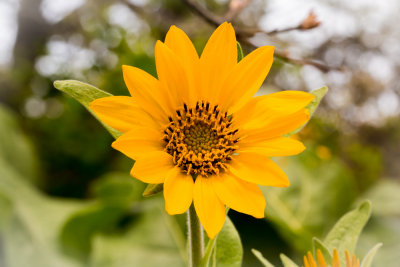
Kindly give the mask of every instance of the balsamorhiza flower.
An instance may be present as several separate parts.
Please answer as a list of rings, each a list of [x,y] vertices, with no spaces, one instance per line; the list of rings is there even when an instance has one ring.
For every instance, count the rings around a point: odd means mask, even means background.
[[[98,99],[91,103],[90,107],[104,123],[124,133],[111,146],[136,161],[131,171],[132,176],[146,183],[164,183],[165,208],[170,215],[184,213],[193,202],[197,214],[205,230],[210,238],[214,238],[223,226],[225,219],[225,205],[235,210],[259,218],[264,217],[265,199],[257,185],[284,187],[290,186],[286,175],[269,157],[293,155],[302,152],[305,148],[301,142],[284,136],[305,123],[310,117],[305,107],[314,97],[308,93],[296,91],[286,91],[252,98],[262,84],[272,65],[274,48],[270,46],[260,47],[237,63],[237,45],[234,29],[230,23],[223,23],[213,33],[199,57],[191,41],[183,31],[174,26],[169,29],[164,43],[158,40],[155,47],[155,57],[158,79],[135,67],[123,66],[123,76],[131,96],[115,96]]]
[[[327,264],[323,255],[319,249],[318,248],[316,258],[316,262],[314,259],[311,253],[309,252],[306,254],[308,255],[303,257],[304,267],[329,267],[327,266],[334,267],[341,267],[338,252],[335,248],[333,251],[333,255],[332,262]],[[345,253],[346,261],[346,265],[343,267],[359,267],[360,263],[359,258],[358,260],[354,254],[351,258],[349,253],[346,249]]]

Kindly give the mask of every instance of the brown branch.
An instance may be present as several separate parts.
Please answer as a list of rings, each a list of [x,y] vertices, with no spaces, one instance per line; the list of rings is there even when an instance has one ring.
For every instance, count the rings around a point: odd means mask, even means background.
[[[252,47],[256,48],[258,47],[246,39],[253,36],[257,33],[263,33],[268,35],[295,30],[306,30],[314,28],[320,25],[320,23],[317,19],[313,11],[311,11],[307,17],[297,26],[279,30],[274,30],[270,32],[266,32],[260,29],[247,29],[235,28],[238,39]],[[198,14],[199,16],[212,25],[217,27],[226,20],[222,17],[220,17],[212,13],[208,10],[194,1],[192,0],[183,0],[192,10],[194,12]],[[280,59],[294,64],[303,65],[310,65],[315,67],[324,72],[335,69],[336,70],[342,70],[342,68],[333,68],[329,66],[322,63],[317,62],[313,60],[303,59],[295,59],[290,57],[287,53],[283,52],[279,52],[275,51],[275,57]]]
[[[231,0],[229,4],[229,9],[227,13],[225,14],[224,19],[227,21],[231,21],[245,8],[250,4],[252,0]]]

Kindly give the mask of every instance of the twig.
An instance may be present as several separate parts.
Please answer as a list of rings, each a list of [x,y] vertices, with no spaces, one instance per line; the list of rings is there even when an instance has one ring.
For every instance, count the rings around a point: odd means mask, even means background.
[[[303,20],[301,24],[297,26],[279,30],[274,30],[270,32],[266,32],[260,29],[245,29],[237,28],[235,29],[238,39],[252,47],[256,48],[257,46],[251,43],[247,38],[253,36],[257,33],[263,33],[268,35],[295,30],[306,30],[314,28],[320,25],[320,23],[317,19],[313,11],[311,11],[307,17]],[[220,17],[212,13],[208,10],[202,6],[198,4],[192,0],[183,0],[190,8],[202,18],[209,23],[214,26],[218,26],[225,21],[225,17]],[[295,59],[290,57],[287,53],[283,52],[279,52],[275,51],[275,57],[279,58],[285,61],[300,65],[310,65],[315,67],[324,72],[328,72],[328,71],[333,69],[338,70],[342,70],[342,68],[333,68],[322,63],[317,62],[313,60],[301,59]]]

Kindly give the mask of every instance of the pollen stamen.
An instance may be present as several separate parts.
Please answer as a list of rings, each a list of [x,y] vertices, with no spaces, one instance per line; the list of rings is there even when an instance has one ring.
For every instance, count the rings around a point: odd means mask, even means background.
[[[237,129],[233,129],[231,121],[232,117],[228,117],[227,112],[222,113],[217,105],[213,106],[210,103],[202,101],[196,103],[195,107],[191,108],[184,104],[182,109],[178,109],[174,118],[169,118],[170,122],[164,133],[165,151],[173,156],[173,163],[178,166],[185,172],[194,176],[201,175],[205,177],[222,172],[227,171],[227,165],[231,159],[231,155],[236,151],[238,138],[236,137]]]

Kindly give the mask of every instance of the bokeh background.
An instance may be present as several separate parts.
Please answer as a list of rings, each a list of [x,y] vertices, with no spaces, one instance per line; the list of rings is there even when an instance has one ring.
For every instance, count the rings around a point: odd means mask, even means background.
[[[128,95],[122,77],[121,64],[138,66],[155,76],[154,47],[156,40],[162,40],[171,25],[177,25],[191,37],[199,53],[215,27],[192,10],[185,0],[120,0],[0,0],[0,266],[64,267],[89,266],[185,266],[185,216],[166,216],[161,195],[144,199],[141,195],[146,185],[129,177],[132,162],[111,148],[112,137],[78,102],[53,88],[53,81],[60,79],[77,79],[94,85],[115,95]],[[229,215],[239,232],[244,248],[244,267],[261,266],[249,250],[255,247],[273,262],[278,262],[280,252],[298,259],[311,247],[312,236],[322,238],[341,215],[364,199],[371,199],[373,206],[372,216],[359,241],[357,252],[359,259],[377,242],[384,242],[373,266],[397,267],[400,260],[400,29],[398,22],[400,2],[396,0],[377,1],[369,0],[338,1],[322,0],[245,0],[232,2],[247,5],[232,21],[240,29],[259,29],[263,31],[247,38],[242,44],[245,53],[251,52],[252,45],[274,45],[282,57],[277,57],[260,94],[283,90],[314,90],[327,84],[329,91],[310,123],[298,136],[306,143],[307,149],[302,155],[277,160],[290,176],[292,184],[288,189],[262,188],[267,200],[266,219],[260,220],[230,211]],[[193,1],[221,18],[229,11],[230,0]],[[310,30],[290,30],[273,34],[268,32],[297,27],[312,10],[322,24]],[[309,59],[326,67],[319,68],[307,63]],[[299,61],[286,60],[286,56]]]

